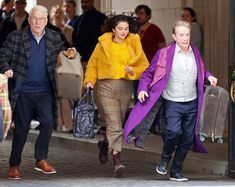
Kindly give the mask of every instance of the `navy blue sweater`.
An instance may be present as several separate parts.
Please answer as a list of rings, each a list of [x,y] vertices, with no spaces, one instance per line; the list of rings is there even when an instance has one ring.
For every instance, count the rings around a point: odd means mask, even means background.
[[[50,86],[50,82],[48,73],[47,69],[46,60],[45,38],[45,35],[43,36],[38,44],[31,32],[31,39],[30,44],[31,46],[29,64],[26,74],[25,80],[22,86],[22,92],[41,92],[49,90]]]

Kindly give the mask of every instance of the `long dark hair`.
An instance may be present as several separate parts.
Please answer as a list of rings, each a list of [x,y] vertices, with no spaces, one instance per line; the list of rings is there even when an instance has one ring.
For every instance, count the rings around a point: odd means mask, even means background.
[[[190,7],[186,7],[182,9],[182,11],[186,11],[185,10],[189,12],[192,17],[193,19],[194,17],[193,22],[197,22],[196,12],[191,8]]]
[[[147,16],[149,16],[149,20],[151,17],[151,10],[147,5],[141,4],[142,5],[138,5],[135,9],[135,12],[136,14],[139,13],[143,8]]]
[[[136,18],[129,16],[121,14],[119,15],[115,15],[112,17],[106,19],[104,23],[104,29],[103,27],[104,32],[112,32],[112,28],[113,29],[121,22],[127,22],[129,26],[129,32],[134,33],[138,33],[139,27],[139,25],[137,21],[136,22]]]

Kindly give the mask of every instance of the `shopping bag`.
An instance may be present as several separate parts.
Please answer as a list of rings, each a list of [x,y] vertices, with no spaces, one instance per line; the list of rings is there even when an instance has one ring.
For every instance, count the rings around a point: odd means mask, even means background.
[[[3,115],[2,106],[0,106],[0,142],[4,140],[4,124]]]
[[[94,101],[93,90],[91,89],[87,90],[86,90],[82,96],[82,98],[77,102],[75,102],[73,112],[73,134],[75,137],[82,138],[93,138],[94,136],[94,116],[95,112]]]

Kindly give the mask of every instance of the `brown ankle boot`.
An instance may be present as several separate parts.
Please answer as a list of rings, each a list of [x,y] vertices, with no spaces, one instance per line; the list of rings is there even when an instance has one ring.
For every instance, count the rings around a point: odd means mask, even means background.
[[[118,177],[122,176],[123,171],[125,168],[125,167],[122,163],[122,161],[120,157],[120,153],[117,153],[113,155],[114,167],[114,175]]]

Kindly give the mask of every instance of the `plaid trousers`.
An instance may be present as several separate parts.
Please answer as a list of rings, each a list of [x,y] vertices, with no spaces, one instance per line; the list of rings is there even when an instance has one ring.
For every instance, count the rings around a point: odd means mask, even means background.
[[[127,111],[130,103],[131,97],[133,90],[133,81],[122,79],[118,80],[98,80],[97,89],[97,103],[100,107],[100,111],[103,115],[106,126],[106,134],[109,146],[109,151],[115,150],[116,151],[121,152],[122,148],[123,138],[123,126]]]

